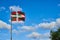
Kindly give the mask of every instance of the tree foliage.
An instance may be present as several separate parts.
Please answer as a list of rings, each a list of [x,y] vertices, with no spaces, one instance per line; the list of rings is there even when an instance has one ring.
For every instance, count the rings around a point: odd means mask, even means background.
[[[51,33],[51,40],[60,40],[60,28],[58,28],[57,31],[52,31],[52,29],[50,35]]]

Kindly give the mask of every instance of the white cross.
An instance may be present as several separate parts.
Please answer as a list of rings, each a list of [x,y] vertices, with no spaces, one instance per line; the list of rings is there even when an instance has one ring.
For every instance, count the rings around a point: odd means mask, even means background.
[[[16,19],[18,23],[18,13],[16,11],[16,14],[17,18]]]

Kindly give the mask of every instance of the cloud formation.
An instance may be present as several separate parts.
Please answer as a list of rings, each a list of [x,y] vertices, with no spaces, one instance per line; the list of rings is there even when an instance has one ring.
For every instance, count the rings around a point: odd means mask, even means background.
[[[34,39],[39,38],[40,38],[41,34],[37,33],[38,32],[34,32],[28,35],[26,36],[30,38],[36,38]]]
[[[32,33],[27,35],[28,38],[39,39],[49,38],[50,36],[50,34],[48,33],[41,34],[36,32],[32,32]]]
[[[17,33],[24,32],[30,32],[31,30],[32,33],[27,35],[28,38],[36,39],[45,40],[50,40],[49,36],[50,38],[50,32],[44,33],[42,34],[37,32],[33,32],[39,28],[50,29],[54,29],[52,28],[59,27],[60,25],[60,18],[57,18],[55,21],[47,22],[40,23],[36,25],[32,26],[22,26],[17,29],[19,30],[15,30],[14,28],[13,32],[17,34]]]
[[[8,24],[0,20],[0,28],[11,29],[11,26]]]
[[[23,9],[18,6],[11,6],[8,8],[12,11],[23,11],[21,10]]]
[[[35,28],[31,26],[22,26],[21,28],[19,25],[17,29],[19,30],[14,29],[13,28],[12,33],[18,34],[24,32],[30,32],[31,30],[31,32],[35,30]]]
[[[25,31],[23,32],[28,31],[34,31],[36,29],[34,27],[30,26],[22,26],[21,29],[21,31]]]
[[[54,22],[47,23],[49,22],[45,23],[41,23],[40,22],[39,27],[46,28],[50,29],[55,27],[56,25],[56,23]]]
[[[32,26],[24,26],[24,25],[20,27],[19,25],[18,30],[14,30],[16,34],[17,31],[18,33],[21,32],[30,32],[31,31],[32,32],[38,29],[39,28],[49,29],[58,28],[60,25],[60,18],[57,18],[56,21],[49,22],[45,22]]]
[[[59,27],[60,25],[60,18],[57,18],[56,21],[49,22],[45,22],[38,24],[37,28],[38,26],[38,28],[41,27],[39,28],[51,29],[57,27]]]

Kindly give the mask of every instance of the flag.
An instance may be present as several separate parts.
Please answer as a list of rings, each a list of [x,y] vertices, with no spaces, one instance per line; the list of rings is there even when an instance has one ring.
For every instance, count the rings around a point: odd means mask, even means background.
[[[11,14],[11,21],[14,22],[25,21],[25,16],[24,12],[18,11],[17,12],[13,11]]]

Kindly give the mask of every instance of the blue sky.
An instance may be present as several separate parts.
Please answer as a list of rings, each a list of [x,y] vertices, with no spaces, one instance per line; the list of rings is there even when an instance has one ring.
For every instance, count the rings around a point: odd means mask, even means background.
[[[13,40],[51,40],[49,38],[50,34],[50,30],[52,29],[56,29],[56,27],[60,26],[60,1],[58,0],[17,0],[19,1],[15,0],[1,0],[0,3],[0,40],[6,40],[10,40],[10,34],[11,36],[10,32],[11,22],[9,21],[11,18],[10,19],[11,13],[10,7],[14,8],[15,6],[17,8],[18,5],[20,9],[21,7],[22,9],[22,10],[25,14],[25,19],[24,23],[12,23],[12,32],[13,36],[12,34]],[[46,35],[47,35],[47,36],[46,37]],[[4,38],[5,39],[3,39],[3,38]]]

